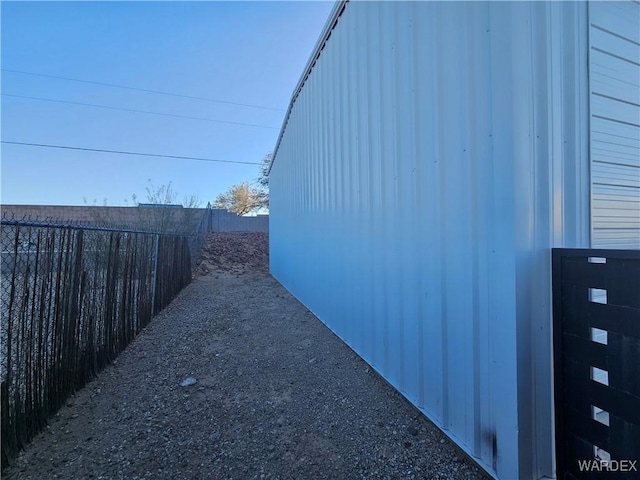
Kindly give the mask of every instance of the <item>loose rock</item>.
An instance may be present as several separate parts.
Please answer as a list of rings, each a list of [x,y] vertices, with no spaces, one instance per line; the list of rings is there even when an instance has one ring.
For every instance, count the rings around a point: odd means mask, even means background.
[[[185,387],[193,385],[197,383],[197,379],[192,377],[188,377],[180,383],[180,386]]]

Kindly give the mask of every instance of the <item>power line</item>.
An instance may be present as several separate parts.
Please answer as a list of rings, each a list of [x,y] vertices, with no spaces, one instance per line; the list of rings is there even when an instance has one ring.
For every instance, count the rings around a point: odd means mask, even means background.
[[[110,87],[144,92],[183,98],[193,99],[197,100],[253,108],[262,109],[282,112],[284,109],[262,106],[258,105],[227,101],[196,96],[187,95],[169,92],[121,85],[95,81],[85,80],[67,77],[43,74],[2,68],[1,71],[33,76],[57,79],[90,84]]]
[[[64,149],[85,151],[117,154],[156,157],[174,159],[181,159],[214,162],[237,164],[256,165],[260,165],[263,163],[257,162],[250,162],[215,159],[197,157],[170,155],[137,152],[119,151],[113,150],[78,147],[58,145],[18,142],[1,140],[0,143],[16,145],[50,148]]]
[[[198,117],[187,116],[160,112],[156,112],[141,110],[124,108],[78,102],[29,96],[1,93],[0,95],[8,97],[27,99],[75,105],[84,106],[130,112],[164,116],[178,118],[204,121],[259,128],[278,130],[278,128],[264,125],[228,121]]]

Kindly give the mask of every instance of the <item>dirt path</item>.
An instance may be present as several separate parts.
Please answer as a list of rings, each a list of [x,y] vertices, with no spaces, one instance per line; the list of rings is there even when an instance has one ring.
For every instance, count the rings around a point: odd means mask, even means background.
[[[401,479],[424,478],[468,479],[485,478],[449,441],[268,274],[255,270],[220,269],[209,263],[207,275],[198,278],[178,296],[124,352],[88,386],[76,394],[8,470],[5,478],[36,479],[277,479]],[[190,376],[198,381],[191,386],[179,385]]]

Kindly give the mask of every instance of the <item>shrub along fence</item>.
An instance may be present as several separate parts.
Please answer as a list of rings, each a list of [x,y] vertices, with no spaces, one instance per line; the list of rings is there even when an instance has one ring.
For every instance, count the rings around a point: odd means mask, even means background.
[[[0,352],[2,465],[3,469],[23,446],[45,426],[48,419],[64,402],[68,396],[81,387],[117,356],[142,328],[191,281],[190,237],[133,231],[24,222],[2,219],[1,224],[1,301]]]

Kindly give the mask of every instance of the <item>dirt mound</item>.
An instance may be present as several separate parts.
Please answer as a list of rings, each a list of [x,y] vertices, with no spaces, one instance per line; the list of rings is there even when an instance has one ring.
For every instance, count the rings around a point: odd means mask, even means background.
[[[201,276],[217,272],[245,273],[250,272],[269,272],[269,238],[267,233],[243,233],[212,233],[207,237],[198,261],[198,266],[196,270],[196,275]]]

